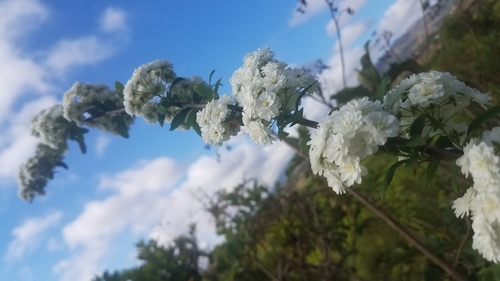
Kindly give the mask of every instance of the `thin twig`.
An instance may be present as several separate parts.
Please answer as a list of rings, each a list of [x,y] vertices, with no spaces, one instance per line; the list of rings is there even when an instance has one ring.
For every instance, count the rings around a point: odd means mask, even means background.
[[[456,268],[458,264],[461,253],[469,237],[471,229],[471,224],[470,220],[468,216],[467,217],[466,215],[465,220],[467,224],[467,231],[457,251],[456,257],[455,258],[454,267]]]
[[[378,207],[370,202],[354,189],[352,188],[345,188],[346,192],[353,196],[387,224],[401,235],[427,257],[439,266],[446,272],[451,276],[457,280],[463,281],[467,280],[457,271],[436,255],[428,248],[416,237],[408,230],[403,226],[393,219]],[[300,151],[299,148],[294,145],[291,147],[296,151]],[[305,159],[309,160],[309,158],[305,158]],[[292,143],[287,143],[290,145]]]

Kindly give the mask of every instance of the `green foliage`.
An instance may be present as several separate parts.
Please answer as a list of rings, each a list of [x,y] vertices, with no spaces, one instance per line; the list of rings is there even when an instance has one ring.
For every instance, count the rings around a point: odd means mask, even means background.
[[[167,247],[160,245],[155,241],[151,240],[146,243],[142,241],[137,244],[139,253],[138,258],[145,263],[140,266],[135,268],[112,273],[104,272],[102,276],[95,277],[92,281],[129,281],[127,280],[148,281],[183,280],[190,281],[202,281],[199,265],[199,258],[204,254],[198,247],[195,235],[195,229],[194,224],[187,235],[182,235],[174,239],[173,244]]]
[[[500,23],[500,2],[495,0],[480,0],[476,1],[461,1],[454,13],[449,15],[445,21],[439,32],[440,39],[436,42],[440,49],[436,51],[432,59],[432,67],[449,72],[456,76],[467,84],[476,88],[493,96],[498,105],[500,94],[500,64],[497,63],[497,58],[500,57]]]

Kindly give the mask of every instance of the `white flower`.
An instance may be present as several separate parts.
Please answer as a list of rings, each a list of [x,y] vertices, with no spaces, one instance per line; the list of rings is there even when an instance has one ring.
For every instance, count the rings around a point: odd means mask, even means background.
[[[338,171],[340,175],[340,180],[348,186],[354,185],[354,182],[361,183],[362,176],[366,174],[366,167],[359,165],[359,157],[345,157],[342,162],[338,164]]]
[[[416,105],[425,106],[429,105],[431,101],[436,99],[444,95],[443,86],[439,84],[431,83],[421,83],[415,85],[409,90],[408,97],[412,104]]]
[[[173,67],[171,63],[167,61],[154,61],[149,63],[148,63],[141,66],[135,70],[132,76],[125,86],[123,93],[124,97],[124,103],[126,112],[130,115],[135,115],[142,116],[143,114],[142,109],[145,104],[149,103],[153,96],[160,95],[165,92],[166,88],[165,84],[171,83],[175,80],[176,76],[173,71]]]
[[[368,114],[364,117],[364,121],[366,124],[366,130],[371,133],[372,133],[374,141],[377,145],[381,145],[385,144],[388,138],[397,136],[399,130],[398,121],[396,117],[385,112],[381,111],[373,112]]]
[[[455,211],[454,212],[456,216],[456,217],[463,218],[464,215],[468,216],[471,209],[472,201],[476,194],[476,192],[474,188],[470,187],[463,196],[459,198],[454,201],[452,207]]]
[[[258,117],[267,121],[269,121],[276,116],[279,112],[279,103],[278,103],[276,95],[272,92],[266,92],[268,91],[264,92],[256,99],[255,104],[256,113]]]
[[[332,134],[329,136],[325,135],[326,141],[323,154],[330,162],[340,163],[343,157],[348,154],[349,141],[344,139],[342,134]],[[323,127],[316,131],[327,131],[327,127],[323,125]],[[317,137],[315,137],[316,141],[319,141]]]
[[[472,248],[477,250],[484,258],[490,261],[497,263],[500,259],[500,226],[498,221],[491,223],[486,220],[486,218],[480,215],[476,215],[473,219],[472,226],[473,231],[474,231]]]
[[[362,126],[362,116],[361,111],[356,111],[352,109],[347,109],[343,110],[339,110],[339,114],[335,114],[332,120],[333,123],[332,128],[332,133],[340,133],[349,138],[353,136],[358,129]]]
[[[376,101],[374,102],[369,100],[367,96],[362,98],[349,101],[345,106],[346,108],[350,108],[356,111],[361,111],[361,112],[363,116],[368,114],[369,113],[374,111],[378,111],[382,110],[383,106],[380,102],[381,101]]]
[[[200,127],[203,141],[208,144],[216,146],[221,146],[223,142],[227,140],[232,136],[236,135],[239,130],[239,125],[232,122],[234,120],[225,120],[230,116],[231,110],[227,106],[233,103],[230,95],[222,95],[219,99],[213,100],[206,104],[205,108],[197,113],[196,120]]]
[[[249,134],[252,141],[258,144],[265,145],[270,145],[274,139],[271,135],[270,129],[263,125],[263,123],[259,120],[249,121],[248,127],[247,125],[246,128]]]
[[[67,140],[70,128],[70,123],[63,116],[63,107],[60,105],[55,105],[42,111],[32,119],[31,128],[31,134],[34,136],[39,138],[43,143],[52,148],[57,150],[60,149],[64,149],[65,150],[67,146],[66,141]]]

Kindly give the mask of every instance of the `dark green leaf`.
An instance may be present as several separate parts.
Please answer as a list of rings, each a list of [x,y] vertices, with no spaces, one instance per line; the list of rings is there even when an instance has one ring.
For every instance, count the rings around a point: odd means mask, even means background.
[[[158,121],[161,127],[163,127],[166,115],[166,114],[161,113],[157,113],[158,119]]]
[[[403,160],[397,162],[390,167],[382,183],[382,184],[380,191],[380,195],[382,199],[383,197],[383,196],[388,187],[392,181],[395,173],[396,169],[402,165],[408,162],[410,160]]]
[[[184,80],[185,80],[185,79],[181,77],[177,77],[172,83],[167,94],[167,97],[171,97],[171,93],[175,85],[180,82]]]
[[[383,102],[383,99],[385,95],[387,90],[387,86],[389,82],[389,77],[385,77],[380,84],[377,90],[376,99],[376,100],[380,100],[378,101]]]
[[[214,92],[215,96],[218,96],[218,91],[219,87],[221,84],[221,82],[222,78],[220,78],[216,83],[214,88]]]
[[[403,74],[402,73],[407,71],[413,73],[419,73],[428,71],[414,60],[410,59],[401,63],[392,63],[389,68],[390,69],[386,72],[386,76],[390,77],[390,80],[393,81],[397,79],[399,75]]]
[[[199,136],[201,136],[201,129],[199,125],[196,121],[197,120],[195,120],[192,125],[192,127]]]
[[[209,76],[209,84],[211,87],[212,83],[211,82],[213,74],[214,74],[216,70],[212,70]]]
[[[314,85],[314,83],[308,86],[308,87],[303,89],[299,94],[296,101],[295,110],[298,110],[299,108],[299,106],[301,102],[302,97],[306,94],[309,89]]]
[[[198,85],[194,85],[193,90],[197,93],[204,97],[212,99],[213,97],[212,93],[212,89],[206,85],[204,84],[196,84]]]
[[[78,139],[77,142],[79,145],[80,149],[83,154],[87,154],[86,153],[87,150],[86,145],[83,139]]]
[[[175,130],[177,128],[183,124],[184,124],[186,119],[187,115],[191,109],[189,108],[184,108],[174,117],[171,123],[170,130],[171,131]]]
[[[128,128],[123,118],[121,118],[117,116],[117,122],[116,127],[118,132],[121,136],[125,138],[129,138],[128,129]]]
[[[438,136],[440,137],[436,140],[435,145],[436,148],[440,148],[442,149],[454,147],[453,143],[450,140],[447,136]]]
[[[371,96],[372,92],[365,87],[363,86],[359,86],[355,87],[348,87],[344,88],[340,91],[331,96],[330,99],[336,99],[338,104],[342,104],[346,103],[351,100],[357,98],[361,98],[367,96]]]
[[[185,125],[187,129],[191,128],[196,121],[196,118],[198,110],[194,109],[191,109],[188,113],[186,119]]]
[[[425,140],[419,135],[412,135],[409,140],[405,143],[400,146],[405,147],[412,147],[424,145],[426,144]]]
[[[440,163],[440,159],[432,159],[429,163],[426,170],[426,180],[429,185],[432,181],[435,175]]]
[[[124,88],[124,86],[121,82],[117,81],[115,83],[115,90],[119,92],[123,92]]]
[[[69,168],[67,164],[65,162],[61,161],[56,161],[55,164],[57,166],[63,167],[63,168],[67,169]]]
[[[306,153],[308,152],[310,147],[309,146],[307,143],[308,142],[312,139],[310,137],[308,134],[307,136],[302,138],[299,143],[299,147],[301,151]]]
[[[487,121],[492,118],[497,116],[500,112],[500,105],[496,106],[489,109],[470,123],[470,124],[467,131],[467,136],[476,130]]]
[[[421,115],[415,119],[410,128],[410,135],[411,137],[416,136],[416,135],[421,136],[423,130],[425,125],[425,119],[426,119],[425,115]]]

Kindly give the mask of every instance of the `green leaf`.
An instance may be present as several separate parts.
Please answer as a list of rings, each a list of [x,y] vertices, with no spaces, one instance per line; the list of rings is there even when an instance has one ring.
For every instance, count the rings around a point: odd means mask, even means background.
[[[117,116],[118,118],[116,119],[117,121],[116,127],[118,132],[121,136],[125,138],[129,138],[128,129],[128,128],[123,118],[121,118]]]
[[[67,164],[65,162],[61,161],[56,161],[55,164],[57,166],[63,167],[63,168],[67,169],[69,168]]]
[[[487,121],[492,118],[497,116],[500,112],[500,105],[496,106],[489,109],[470,123],[470,124],[467,131],[467,136],[476,130]]]
[[[124,88],[124,86],[121,82],[117,81],[115,83],[115,90],[119,92],[123,92]]]
[[[218,96],[218,91],[219,87],[221,84],[221,82],[222,78],[219,78],[214,87],[214,95],[217,96]]]
[[[426,180],[429,185],[432,181],[435,175],[440,163],[440,159],[432,159],[427,166],[426,173]]]
[[[212,70],[209,76],[209,85],[212,85],[211,81],[212,79],[213,74],[217,71],[216,70]]]
[[[330,99],[336,99],[338,104],[342,104],[346,103],[351,100],[357,98],[361,98],[367,96],[371,96],[372,92],[365,87],[363,86],[359,86],[355,87],[348,87],[344,88],[338,92],[330,96]]]
[[[201,129],[199,125],[196,120],[195,120],[192,125],[192,127],[196,133],[200,136],[202,135],[201,133]]]
[[[161,127],[163,127],[166,115],[166,114],[161,113],[157,113],[158,121]]]
[[[378,101],[383,102],[383,99],[385,95],[387,90],[387,86],[389,82],[389,77],[385,77],[380,84],[377,90],[376,99],[376,100],[380,100]]]
[[[174,117],[171,123],[170,130],[171,131],[175,130],[177,128],[185,122],[187,115],[191,109],[192,108],[184,108]]]
[[[450,139],[446,136],[439,136],[439,137],[434,144],[436,148],[446,149],[447,148],[454,148],[454,146]]]
[[[87,150],[86,145],[83,139],[77,139],[77,143],[79,144],[80,149],[83,154],[87,154],[86,153]]]
[[[299,106],[301,102],[301,99],[307,92],[316,82],[310,85],[306,88],[303,89],[299,94],[296,101],[295,110],[298,110]]]
[[[408,162],[410,160],[403,160],[397,162],[390,167],[382,183],[382,184],[380,191],[380,195],[382,199],[383,197],[383,196],[388,187],[392,181],[395,174],[396,169],[402,165]]]
[[[184,80],[185,80],[185,79],[181,77],[177,77],[172,83],[167,94],[167,97],[171,97],[171,93],[175,85],[180,82]]]
[[[415,135],[421,136],[423,130],[425,125],[425,119],[426,119],[425,115],[421,115],[415,119],[410,128],[410,135],[412,139]]]
[[[416,134],[418,135],[412,135],[409,140],[405,143],[400,146],[402,147],[414,147],[424,145],[427,143],[425,141],[420,135]]]
[[[193,89],[196,93],[200,94],[200,95],[205,97],[211,99],[213,98],[212,89],[204,84],[196,84],[198,85],[194,85]]]
[[[308,152],[310,148],[308,144],[306,143],[309,142],[311,140],[310,135],[306,135],[308,136],[302,138],[299,143],[299,147],[300,151],[307,153]]]
[[[187,129],[191,128],[196,121],[196,118],[198,110],[194,109],[191,109],[188,113],[186,119],[185,125]]]

